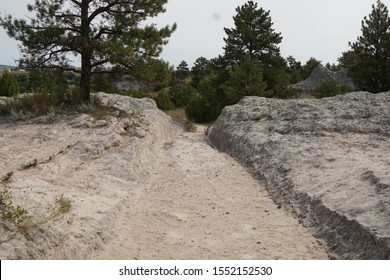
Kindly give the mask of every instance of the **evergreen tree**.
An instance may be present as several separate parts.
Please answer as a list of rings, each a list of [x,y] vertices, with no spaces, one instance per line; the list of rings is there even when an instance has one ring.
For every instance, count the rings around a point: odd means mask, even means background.
[[[245,54],[249,54],[251,59],[255,58],[266,65],[270,63],[272,64],[272,58],[281,54],[278,45],[282,41],[282,37],[280,33],[276,33],[272,27],[273,25],[270,15],[270,11],[266,11],[262,8],[258,9],[258,5],[252,1],[249,1],[241,7],[236,8],[237,15],[233,17],[234,21],[235,27],[230,29],[226,28],[224,29],[228,37],[224,39],[226,46],[224,47],[225,53],[225,57],[234,64],[236,64],[240,62]]]
[[[183,82],[188,76],[189,78],[190,72],[189,67],[186,61],[182,60],[180,64],[176,67],[175,76],[178,81]]]
[[[55,94],[62,97],[66,94],[67,90],[68,92],[69,83],[66,78],[63,71],[53,69],[35,70],[29,71],[28,78],[28,88],[30,92],[43,93],[48,93]]]
[[[227,36],[224,40],[226,44],[224,48],[225,52],[224,58],[230,67],[234,66],[244,59],[244,56],[249,55],[250,59],[258,61],[263,65],[263,76],[268,85],[268,87],[273,93],[273,95],[278,96],[284,86],[288,84],[289,80],[287,72],[287,63],[280,55],[280,50],[278,46],[282,40],[282,36],[273,29],[273,23],[270,15],[270,11],[266,11],[262,8],[258,8],[257,2],[249,1],[245,4],[236,8],[237,14],[233,17],[235,26],[234,28],[224,28]]]
[[[229,72],[230,78],[223,87],[228,100],[231,104],[235,104],[244,96],[264,96],[267,85],[263,80],[262,66],[260,62],[255,59],[251,59],[250,55],[246,55],[239,64],[233,67]]]
[[[317,67],[322,65],[320,61],[313,57],[311,57],[303,66],[301,70],[302,71],[301,74],[303,80],[308,79],[311,74]]]
[[[192,86],[196,88],[201,80],[205,79],[208,76],[212,74],[211,62],[207,59],[203,57],[198,57],[194,63],[193,67],[191,68],[192,82]]]
[[[390,21],[388,9],[381,1],[377,1],[377,6],[373,5],[371,14],[363,19],[361,31],[362,31],[362,35],[358,37],[356,42],[350,44],[350,46],[355,55],[348,57],[353,58],[349,71],[350,76],[354,79],[355,83],[363,90],[371,91],[375,93],[390,90]]]
[[[295,84],[302,80],[302,67],[301,62],[297,61],[293,56],[288,56],[286,60],[287,60],[288,68],[288,72],[290,76],[290,82],[291,84]]]
[[[175,29],[176,25],[166,27],[159,29],[153,24],[145,24],[144,22],[147,18],[156,16],[165,11],[164,6],[168,0],[35,0],[34,4],[28,5],[28,10],[36,13],[29,23],[25,20],[14,19],[10,16],[0,18],[0,25],[7,30],[8,35],[20,41],[22,45],[21,50],[24,55],[20,62],[22,67],[37,69],[38,68],[54,68],[64,70],[78,71],[78,69],[70,66],[68,53],[81,57],[81,76],[80,87],[84,100],[88,100],[90,96],[91,80],[91,75],[95,73],[94,69],[107,69],[108,66],[126,72],[131,72],[138,61],[158,56],[162,50],[162,46],[167,44],[167,40]]]
[[[7,72],[5,72],[2,76],[0,80],[0,96],[12,96],[16,95],[19,91],[19,86],[17,81],[14,76]]]
[[[176,108],[183,108],[187,106],[197,94],[197,90],[190,85],[188,84],[182,84],[178,85],[175,85],[171,87],[170,86],[169,94]]]
[[[150,59],[146,61],[139,61],[134,68],[135,72],[134,76],[138,82],[146,84],[150,84],[154,86],[158,90],[162,89],[170,85],[174,73],[173,66],[169,65],[169,63],[161,59]]]

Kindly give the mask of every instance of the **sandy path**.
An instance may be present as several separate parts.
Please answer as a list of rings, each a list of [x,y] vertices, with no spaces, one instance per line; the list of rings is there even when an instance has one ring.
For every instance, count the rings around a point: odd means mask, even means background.
[[[197,133],[187,133],[179,132],[172,143],[166,143],[158,156],[160,162],[151,177],[150,184],[125,206],[118,216],[113,229],[114,237],[106,240],[102,247],[90,255],[90,259],[324,259],[328,256],[308,231],[276,205],[267,196],[265,189],[228,155],[219,152],[205,142],[204,127],[199,127]]]

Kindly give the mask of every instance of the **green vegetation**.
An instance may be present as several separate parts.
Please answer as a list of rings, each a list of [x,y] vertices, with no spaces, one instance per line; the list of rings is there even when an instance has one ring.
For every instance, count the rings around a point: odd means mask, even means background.
[[[12,198],[12,194],[7,184],[2,183],[2,189],[0,192],[0,216],[2,220],[10,222],[13,224],[18,225],[25,221],[28,211],[20,206],[18,205],[14,205]]]
[[[0,96],[12,96],[16,95],[19,91],[19,86],[17,81],[14,76],[7,72],[5,72],[0,79]]]
[[[198,94],[198,92],[195,88],[188,84],[180,84],[170,87],[169,91],[169,95],[173,103],[176,108],[183,108],[187,106]]]
[[[350,43],[351,50],[344,53],[339,62],[345,67],[349,69],[349,73],[360,89],[375,93],[379,92],[388,91],[390,87],[390,19],[388,9],[381,1],[377,1],[377,5],[372,5],[372,12],[368,17],[364,17],[361,30],[362,34],[355,43]]]
[[[11,17],[0,18],[0,24],[13,37],[22,42],[24,56],[21,64],[32,70],[23,74],[14,75],[21,92],[39,92],[35,98],[23,98],[15,103],[0,104],[0,114],[6,111],[23,118],[28,118],[30,109],[34,115],[53,113],[56,106],[63,103],[82,104],[86,111],[93,111],[96,116],[104,116],[104,110],[90,104],[89,90],[122,94],[138,98],[146,97],[153,98],[156,102],[159,109],[172,111],[177,108],[184,111],[188,119],[195,122],[206,123],[214,121],[219,115],[224,107],[239,102],[244,96],[261,96],[271,98],[296,98],[301,94],[290,86],[310,77],[313,70],[323,63],[312,56],[306,63],[299,62],[293,56],[281,57],[279,46],[283,39],[282,34],[275,30],[270,12],[258,6],[258,2],[250,1],[237,7],[233,28],[224,28],[225,33],[223,53],[215,58],[207,59],[201,56],[194,63],[192,67],[184,60],[175,68],[157,57],[162,47],[175,29],[176,25],[158,29],[154,26],[137,24],[142,20],[165,11],[163,6],[167,1],[162,0],[136,1],[111,1],[112,12],[101,6],[92,7],[79,1],[71,1],[78,4],[68,11],[55,4],[61,0],[35,1],[35,5],[29,5],[30,11],[38,11],[36,22],[13,21]],[[373,5],[371,14],[362,21],[362,34],[355,43],[350,43],[351,49],[343,53],[338,64],[326,64],[327,68],[333,71],[347,69],[350,76],[360,89],[375,92],[390,90],[390,20],[387,7],[380,1]],[[113,26],[103,25],[95,28],[93,17],[90,25],[76,24],[75,29],[64,33],[76,13],[88,9],[97,16],[106,16],[112,20]],[[329,80],[324,80],[311,94],[317,98],[342,94],[350,90]],[[64,56],[65,52],[57,51],[68,44],[71,39],[74,43],[68,51],[76,52],[82,59],[81,71],[72,72]],[[136,83],[126,90],[117,83],[125,80],[124,84]],[[88,27],[92,28],[90,34],[85,34],[80,31]],[[55,37],[58,45],[48,44]],[[45,25],[51,20],[55,22],[54,26]],[[10,97],[16,92],[2,94]],[[115,8],[123,9],[120,14]]]
[[[346,86],[339,86],[336,81],[332,80],[322,80],[320,84],[314,91],[313,93],[314,97],[319,98],[329,97],[338,95],[350,92],[350,88]]]
[[[24,236],[29,240],[34,240],[30,232],[34,230],[57,220],[61,218],[65,214],[71,211],[72,205],[72,201],[62,195],[55,200],[54,204],[49,207],[49,210],[45,210],[46,215],[39,217],[30,214],[26,209],[19,205],[14,205],[13,197],[8,185],[5,183],[1,183],[2,189],[0,192],[0,221],[6,224],[8,227],[7,233],[0,236],[0,245],[3,243],[8,241],[15,237],[18,233]]]
[[[175,105],[173,103],[169,94],[163,91],[160,91],[156,97],[154,99],[158,108],[161,110],[171,110],[175,109]]]
[[[242,96],[265,96],[266,94],[267,83],[263,81],[263,69],[262,65],[259,61],[251,59],[249,55],[247,55],[241,60],[239,64],[235,65],[229,72],[229,78],[222,87],[226,95],[226,97],[229,103],[236,103],[241,100]]]
[[[161,53],[163,45],[167,44],[169,36],[176,30],[176,25],[159,28],[153,24],[146,24],[145,20],[164,12],[167,0],[131,0],[91,1],[37,0],[32,4],[27,5],[29,12],[35,12],[35,17],[29,21],[15,19],[10,15],[0,18],[0,25],[7,31],[8,35],[21,42],[23,57],[20,61],[20,66],[29,69],[58,69],[62,71],[73,71],[79,73],[81,78],[79,87],[82,94],[82,100],[88,101],[90,97],[92,75],[107,72],[107,70],[100,71],[104,68],[110,68],[110,72],[132,74],[138,64],[148,63]],[[69,54],[78,56],[81,61],[81,69],[70,66]]]
[[[55,107],[59,105],[62,100],[61,96],[55,94],[43,93],[38,93],[36,94],[28,94],[18,98],[11,99],[3,103],[0,103],[0,115],[7,115],[11,114],[15,120],[28,120],[40,117],[41,116],[47,116],[48,120],[54,117],[55,111]]]

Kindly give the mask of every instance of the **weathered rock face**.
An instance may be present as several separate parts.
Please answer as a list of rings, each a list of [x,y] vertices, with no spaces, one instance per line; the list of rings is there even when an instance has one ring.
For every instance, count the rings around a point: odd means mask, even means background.
[[[271,197],[280,205],[292,213],[305,225],[313,229],[314,234],[325,241],[330,256],[334,258],[349,259],[390,259],[390,93],[373,94],[361,92],[317,100],[278,100],[254,97],[246,97],[238,104],[225,108],[219,118],[209,132],[210,140],[217,148],[230,154],[250,169],[254,176],[264,181]]]
[[[342,86],[346,86],[352,90],[356,90],[357,88],[353,82],[351,78],[348,77],[346,69],[336,72],[334,72],[323,66],[318,66],[311,74],[307,79],[296,84],[292,86],[294,88],[304,93],[312,91],[316,89],[320,85],[322,81],[327,80],[332,80],[336,81],[338,85]]]

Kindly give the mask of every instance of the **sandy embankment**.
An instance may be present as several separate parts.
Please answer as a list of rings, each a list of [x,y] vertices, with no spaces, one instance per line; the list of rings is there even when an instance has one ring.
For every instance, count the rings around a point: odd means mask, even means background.
[[[176,130],[167,116],[157,110],[153,102],[146,100],[137,101],[126,97],[98,94],[102,99],[117,108],[116,117],[109,117],[104,120],[95,120],[89,116],[76,114],[58,115],[55,122],[50,124],[22,124],[0,119],[0,174],[14,170],[10,185],[16,203],[24,206],[29,212],[33,219],[42,219],[59,196],[63,195],[72,200],[72,210],[58,220],[31,231],[32,240],[28,241],[21,234],[0,245],[0,259],[9,259],[206,259],[327,259],[326,253],[308,231],[269,199],[263,186],[256,181],[232,158],[210,147],[206,142],[202,128],[195,134],[186,133]],[[24,170],[19,170],[20,165],[37,158],[38,166]],[[1,237],[12,234],[14,229],[5,227],[1,224]],[[50,156],[56,154],[53,158],[45,162]]]

